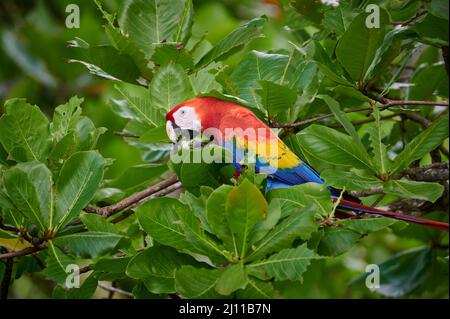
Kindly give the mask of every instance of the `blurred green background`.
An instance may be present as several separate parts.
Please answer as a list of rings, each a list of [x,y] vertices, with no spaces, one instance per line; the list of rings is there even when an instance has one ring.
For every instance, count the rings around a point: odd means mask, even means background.
[[[0,106],[5,100],[16,97],[26,98],[29,102],[40,106],[47,114],[51,114],[54,108],[74,95],[84,97],[83,114],[91,118],[97,127],[105,127],[109,130],[101,138],[98,144],[101,152],[105,157],[116,158],[115,164],[107,171],[107,178],[112,178],[121,174],[128,167],[142,162],[139,151],[135,148],[127,145],[122,139],[114,135],[114,131],[121,131],[126,122],[111,111],[110,102],[115,95],[112,82],[91,76],[81,64],[66,62],[71,53],[66,43],[77,36],[93,44],[107,43],[103,29],[103,18],[93,1],[77,0],[22,1],[2,0],[0,4]],[[302,286],[280,283],[283,293],[277,297],[296,298],[351,298],[378,297],[365,287],[349,288],[348,283],[363,272],[367,263],[380,263],[396,253],[421,245],[420,241],[383,232],[369,236],[344,255],[326,262],[319,261],[312,265]],[[271,18],[263,31],[266,37],[253,42],[241,52],[224,63],[233,67],[248,50],[268,51],[289,48],[290,34],[285,32],[282,13],[276,1],[248,0],[196,0],[194,33],[199,36],[207,32],[207,38],[211,43],[215,43],[244,21],[265,14]],[[13,296],[21,298],[41,298],[50,297],[51,287],[36,274],[24,276],[15,282],[13,288]],[[81,13],[81,26],[78,30],[65,28],[66,6],[71,3],[80,5]],[[444,283],[430,292],[420,292],[410,297],[448,297],[448,284]],[[119,8],[120,0],[102,0],[103,6],[110,12],[115,12]],[[102,297],[106,294],[99,289],[97,297]],[[42,281],[42,285],[31,283],[31,275],[34,283]]]

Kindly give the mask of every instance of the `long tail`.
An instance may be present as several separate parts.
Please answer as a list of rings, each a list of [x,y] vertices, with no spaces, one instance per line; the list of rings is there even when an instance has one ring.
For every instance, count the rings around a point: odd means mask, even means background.
[[[449,224],[447,223],[434,221],[406,215],[404,215],[387,211],[381,210],[374,208],[362,205],[348,200],[342,199],[339,205],[342,208],[350,209],[355,211],[360,212],[379,215],[390,218],[404,221],[410,223],[419,224],[425,226],[430,227],[444,231],[449,231]],[[337,200],[336,198],[333,198],[333,202]]]

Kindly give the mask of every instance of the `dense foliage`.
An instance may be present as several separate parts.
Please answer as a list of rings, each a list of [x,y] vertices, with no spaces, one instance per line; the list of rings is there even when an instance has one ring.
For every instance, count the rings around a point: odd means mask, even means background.
[[[0,98],[5,101],[0,123],[0,276],[3,296],[73,298],[99,297],[98,286],[108,290],[111,283],[117,296],[140,298],[191,298],[448,297],[448,233],[387,219],[362,216],[342,217],[335,209],[325,185],[307,184],[265,193],[265,175],[255,174],[251,166],[237,179],[230,164],[171,163],[168,156],[172,147],[166,135],[164,115],[172,107],[189,98],[208,95],[239,102],[253,110],[269,126],[280,129],[280,136],[298,155],[320,172],[327,185],[345,190],[368,204],[448,222],[448,0],[421,0],[337,1],[337,7],[312,0],[246,1],[132,0],[81,3],[81,29],[64,29],[65,1],[16,6],[13,1],[4,1],[4,22],[12,18],[14,28],[2,26],[0,49]],[[373,292],[364,285],[366,264],[380,265],[380,287]],[[83,281],[80,288],[66,287],[71,264],[79,265]],[[374,12],[366,9],[371,2],[379,16],[379,27],[366,27]],[[44,282],[40,291],[25,296],[24,287]]]

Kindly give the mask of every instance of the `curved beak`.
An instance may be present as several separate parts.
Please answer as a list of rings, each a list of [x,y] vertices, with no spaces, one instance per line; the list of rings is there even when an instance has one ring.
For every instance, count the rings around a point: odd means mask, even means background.
[[[168,120],[167,119],[166,126],[166,132],[169,138],[173,143],[177,143],[177,135],[175,131],[174,125],[173,125],[172,121]]]

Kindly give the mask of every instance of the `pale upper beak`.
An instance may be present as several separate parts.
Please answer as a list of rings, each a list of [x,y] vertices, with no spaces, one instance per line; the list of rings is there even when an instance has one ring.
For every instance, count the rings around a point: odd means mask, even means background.
[[[166,123],[166,131],[169,138],[173,143],[177,143],[177,135],[174,128],[172,121],[168,120]]]

